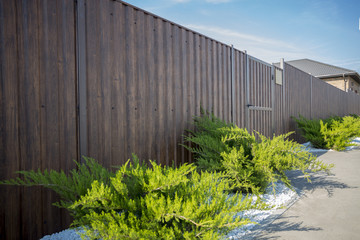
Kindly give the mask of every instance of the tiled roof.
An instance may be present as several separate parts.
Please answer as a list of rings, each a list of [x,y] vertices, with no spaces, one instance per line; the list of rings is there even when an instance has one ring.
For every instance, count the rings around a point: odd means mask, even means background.
[[[301,60],[286,61],[286,63],[291,65],[299,69],[316,77],[333,76],[349,75],[355,74],[360,75],[355,71],[323,63],[308,59],[299,59]],[[275,65],[279,65],[277,62]]]

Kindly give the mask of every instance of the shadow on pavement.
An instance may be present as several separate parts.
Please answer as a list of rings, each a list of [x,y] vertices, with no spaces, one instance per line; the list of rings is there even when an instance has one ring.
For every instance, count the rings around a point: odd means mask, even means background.
[[[287,173],[287,175],[291,181],[292,184],[296,189],[299,195],[303,194],[304,192],[308,191],[311,193],[317,189],[323,189],[327,191],[328,195],[328,197],[332,197],[335,189],[351,189],[356,188],[358,187],[353,187],[340,181],[335,177],[331,175],[327,175],[326,173],[312,173],[310,174],[310,178],[311,182],[308,182],[303,176],[302,172],[300,171],[292,171]]]
[[[256,239],[259,240],[273,239],[277,239],[280,237],[278,236],[265,236],[269,233],[275,232],[290,231],[300,231],[298,232],[307,231],[305,232],[314,231],[319,231],[323,230],[322,228],[309,226],[304,225],[303,222],[299,222],[295,223],[286,221],[282,221],[275,224],[274,223],[272,224],[264,230],[261,234],[256,236]]]
[[[264,229],[257,231],[255,231],[247,235],[245,239],[250,240],[250,239],[263,240],[277,239],[281,237],[279,236],[268,236],[269,233],[277,232],[290,231],[300,231],[298,232],[307,231],[305,232],[314,231],[322,231],[323,229],[318,227],[308,226],[304,225],[303,222],[295,222],[295,223],[291,220],[287,221],[286,218],[281,218],[285,220],[277,223],[273,223],[268,226]],[[298,218],[296,217],[287,217],[290,218]]]

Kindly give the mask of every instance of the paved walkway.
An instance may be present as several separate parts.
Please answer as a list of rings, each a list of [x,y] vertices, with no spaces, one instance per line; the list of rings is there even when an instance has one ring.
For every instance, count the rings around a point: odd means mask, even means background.
[[[344,152],[330,151],[322,154],[319,159],[326,163],[334,163],[335,165],[332,171],[333,175],[329,176],[325,174],[314,174],[312,177],[312,183],[308,183],[301,178],[299,172],[294,172],[290,176],[295,187],[299,189],[305,194],[280,216],[265,228],[259,229],[253,239],[260,240],[270,239],[289,240],[303,239],[310,240],[319,240],[323,239],[330,240],[360,240],[360,149],[350,151]]]

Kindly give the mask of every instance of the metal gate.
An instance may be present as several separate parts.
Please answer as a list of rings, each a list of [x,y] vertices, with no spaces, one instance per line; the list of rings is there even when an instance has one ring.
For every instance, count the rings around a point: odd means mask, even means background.
[[[249,132],[256,131],[268,137],[272,137],[275,131],[274,98],[274,66],[246,54],[246,107],[245,114],[246,114],[245,125]]]

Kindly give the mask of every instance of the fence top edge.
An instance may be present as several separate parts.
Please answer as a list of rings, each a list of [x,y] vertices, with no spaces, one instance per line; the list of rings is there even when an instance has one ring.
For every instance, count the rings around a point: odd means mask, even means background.
[[[269,67],[271,67],[275,66],[262,60],[250,55],[248,55],[250,59],[251,59],[258,62],[263,64]]]
[[[228,44],[221,42],[220,41],[205,35],[194,30],[179,24],[160,16],[143,9],[139,7],[133,5],[129,3],[125,2],[121,0],[108,0],[118,2],[124,5],[132,8],[138,11],[140,11],[155,18],[161,19],[163,21],[171,24],[180,28],[198,35],[210,40],[216,42],[229,48],[233,47],[230,45],[232,44]]]
[[[244,49],[243,51],[236,48],[230,43],[228,44],[215,39],[199,32],[179,24],[150,12],[126,2],[125,2],[121,0],[110,0],[108,1],[112,1],[120,3],[124,5],[132,8],[138,11],[140,11],[148,15],[161,20],[170,24],[178,27],[185,30],[186,31],[192,32],[192,33],[205,38],[211,41],[213,41],[226,47],[230,49],[232,49],[232,47],[235,51],[240,52],[243,54],[247,54]],[[265,62],[250,55],[248,56],[250,56],[258,61],[260,61],[267,65],[271,66],[271,64]]]

